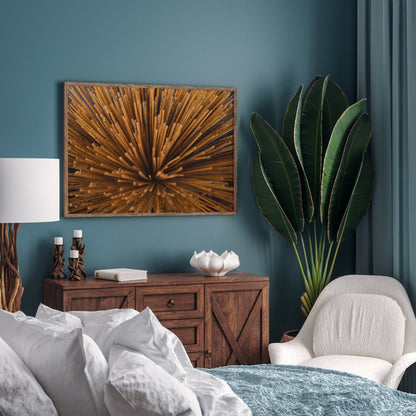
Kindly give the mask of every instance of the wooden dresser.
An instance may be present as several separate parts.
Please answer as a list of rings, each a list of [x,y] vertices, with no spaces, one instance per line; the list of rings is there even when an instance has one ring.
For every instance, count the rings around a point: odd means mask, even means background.
[[[122,283],[92,278],[80,281],[57,280],[48,278],[44,280],[44,294],[43,303],[53,308],[65,311],[80,310],[91,311],[115,308],[133,308],[140,311],[149,306],[164,326],[174,332],[182,341],[194,366],[210,368],[219,366],[235,364],[255,364],[268,362],[267,348],[269,340],[269,286],[267,277],[235,271],[223,277],[205,277],[198,273],[150,274],[147,280]]]

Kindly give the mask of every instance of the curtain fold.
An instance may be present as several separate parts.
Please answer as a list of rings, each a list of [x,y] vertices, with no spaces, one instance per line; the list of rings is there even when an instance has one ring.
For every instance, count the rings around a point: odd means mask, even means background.
[[[416,82],[416,0],[357,0],[357,98],[368,97],[367,109],[373,122],[374,130],[370,150],[376,169],[376,177],[373,201],[368,214],[356,232],[356,272],[363,274],[380,274],[394,276],[405,286],[414,308],[416,304]],[[413,367],[406,373],[402,386],[404,390],[416,393],[416,371]]]

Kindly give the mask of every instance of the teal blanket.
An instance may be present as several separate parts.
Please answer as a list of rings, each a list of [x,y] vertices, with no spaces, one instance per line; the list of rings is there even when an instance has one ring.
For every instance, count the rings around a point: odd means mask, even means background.
[[[220,367],[206,371],[226,381],[235,393],[241,397],[251,409],[253,416],[269,416],[273,415],[296,416],[350,416],[371,416],[375,415],[392,416],[416,416],[416,395],[406,393],[394,390],[364,378],[341,372],[298,366],[267,365]]]

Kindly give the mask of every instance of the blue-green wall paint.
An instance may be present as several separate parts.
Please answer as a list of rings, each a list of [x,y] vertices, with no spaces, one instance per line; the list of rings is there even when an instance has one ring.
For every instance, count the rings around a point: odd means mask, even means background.
[[[342,85],[351,101],[355,98],[356,70],[356,1],[308,0],[212,0],[208,1],[186,0],[70,0],[1,0],[0,8],[0,157],[58,157],[62,160],[62,82],[67,81],[84,81],[207,86],[228,86],[238,88],[238,214],[233,216],[155,217],[76,219],[62,219],[58,223],[23,224],[18,237],[19,263],[24,285],[23,311],[33,313],[42,296],[42,280],[51,268],[51,246],[54,236],[63,235],[67,254],[73,229],[83,229],[86,243],[86,269],[91,273],[95,268],[116,267],[146,268],[151,272],[191,271],[189,260],[194,250],[233,250],[240,255],[241,270],[268,275],[270,279],[271,340],[276,340],[284,329],[298,327],[302,322],[298,298],[302,291],[302,284],[291,247],[269,227],[258,211],[252,192],[249,171],[251,159],[256,147],[249,130],[249,115],[255,110],[279,128],[286,105],[300,83],[309,83],[316,74],[328,74]],[[336,275],[354,271],[353,240],[344,243],[337,266]]]

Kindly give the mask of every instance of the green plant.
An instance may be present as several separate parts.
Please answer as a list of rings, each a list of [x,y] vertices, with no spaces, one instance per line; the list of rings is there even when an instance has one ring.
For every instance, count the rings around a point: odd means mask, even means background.
[[[253,159],[251,171],[253,187],[258,206],[266,219],[294,248],[305,286],[305,291],[301,297],[303,313],[307,316],[319,294],[330,280],[341,241],[351,235],[367,212],[371,200],[375,176],[374,167],[366,151],[372,132],[372,125],[369,116],[361,113],[365,103],[365,98],[350,106],[341,88],[328,77],[317,76],[312,84],[302,105],[303,84],[289,103],[284,118],[281,137],[264,119],[254,112],[251,117],[251,128],[259,149]]]

